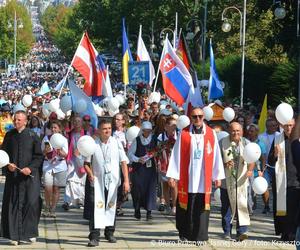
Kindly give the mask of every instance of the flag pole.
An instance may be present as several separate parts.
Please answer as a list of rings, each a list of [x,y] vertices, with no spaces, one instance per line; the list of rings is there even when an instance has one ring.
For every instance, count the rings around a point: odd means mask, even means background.
[[[160,59],[156,75],[154,88],[153,91],[154,92],[155,92],[157,84],[159,73],[161,64],[162,58],[164,54],[166,40],[168,36],[168,34],[166,34],[166,37],[164,41],[164,44]]]
[[[178,23],[178,14],[176,11],[175,20],[175,28],[173,38],[173,48],[176,49],[176,43],[177,37]]]
[[[76,52],[77,50],[76,50],[72,60],[69,66],[66,74],[63,79],[64,79],[62,86],[59,93],[58,98],[59,99],[62,93],[62,91],[64,87],[66,81],[66,77],[67,78],[70,71],[72,67],[72,65],[75,59]],[[85,33],[86,32],[84,32],[77,48],[78,50],[78,48],[80,45],[84,37]]]

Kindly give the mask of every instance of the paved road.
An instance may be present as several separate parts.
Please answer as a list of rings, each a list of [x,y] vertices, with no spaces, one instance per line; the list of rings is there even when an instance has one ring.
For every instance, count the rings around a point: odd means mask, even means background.
[[[176,249],[184,248],[191,249],[211,249],[215,250],[230,249],[296,249],[293,245],[283,244],[277,241],[278,237],[274,235],[272,219],[271,215],[262,215],[262,209],[261,200],[260,198],[259,206],[250,220],[252,224],[249,234],[249,240],[241,242],[226,241],[222,240],[222,235],[220,209],[220,204],[214,202],[214,207],[211,213],[210,220],[209,234],[210,240],[204,245],[199,247],[194,245],[182,242],[178,242],[178,234],[176,230],[174,217],[165,215],[157,211],[153,213],[154,220],[148,223],[145,219],[145,212],[143,212],[141,221],[138,221],[133,218],[133,210],[129,201],[125,206],[125,216],[117,218],[117,226],[115,234],[118,240],[117,244],[112,244],[105,241],[102,233],[100,244],[96,249]],[[40,236],[36,243],[29,245],[9,246],[7,239],[0,239],[0,249],[47,249],[51,250],[70,249],[81,249],[86,248],[88,231],[88,222],[82,218],[82,210],[78,208],[74,208],[66,212],[59,206],[56,219],[48,218],[41,218],[39,229]],[[3,184],[4,178],[0,176],[0,200],[2,200]]]

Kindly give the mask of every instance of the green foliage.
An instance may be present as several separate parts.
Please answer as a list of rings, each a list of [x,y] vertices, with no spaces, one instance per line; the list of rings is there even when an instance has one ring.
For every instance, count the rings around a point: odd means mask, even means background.
[[[19,4],[15,1],[9,1],[5,7],[0,8],[0,58],[3,59],[9,59],[10,62],[13,63],[14,51],[14,30],[13,26],[14,20],[14,12],[16,11],[18,23],[22,22],[24,28],[17,28],[17,58],[21,57],[28,53],[33,43],[32,26],[30,18],[26,9],[24,6]],[[11,27],[7,24],[10,23]]]

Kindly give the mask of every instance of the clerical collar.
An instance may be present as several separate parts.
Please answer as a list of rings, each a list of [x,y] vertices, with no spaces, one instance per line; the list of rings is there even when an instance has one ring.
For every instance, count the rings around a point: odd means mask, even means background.
[[[201,134],[203,130],[203,126],[199,128],[198,128],[193,125],[192,132],[194,134]]]
[[[17,130],[19,134],[23,132],[26,127],[23,128],[19,130]]]

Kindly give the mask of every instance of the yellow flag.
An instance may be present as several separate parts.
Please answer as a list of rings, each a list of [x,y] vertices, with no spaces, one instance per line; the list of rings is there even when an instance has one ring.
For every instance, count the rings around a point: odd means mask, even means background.
[[[262,108],[258,122],[259,129],[259,133],[263,133],[265,130],[265,125],[267,118],[267,93],[264,98],[264,100]]]

